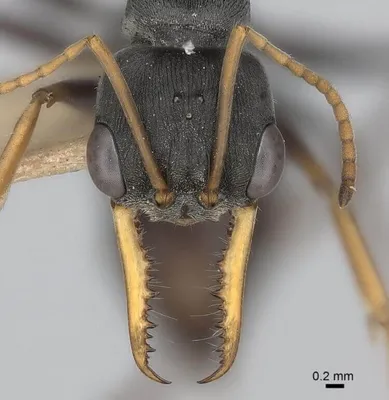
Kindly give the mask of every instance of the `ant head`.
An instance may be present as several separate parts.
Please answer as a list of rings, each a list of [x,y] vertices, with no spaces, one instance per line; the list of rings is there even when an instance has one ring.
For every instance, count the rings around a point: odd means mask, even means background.
[[[236,24],[248,22],[250,17],[250,0],[216,0],[212,1],[204,0],[191,1],[187,0],[166,0],[162,1],[128,0],[123,23],[123,33],[135,40],[146,41],[155,46],[182,47],[189,43],[196,47],[217,47],[225,45],[232,29]]]
[[[151,220],[186,224],[211,220],[217,221],[226,211],[251,204],[272,191],[278,183],[284,166],[284,144],[280,133],[275,126],[273,101],[265,71],[257,59],[245,52],[242,57],[235,90],[229,141],[217,203],[210,207],[204,202],[201,196],[209,180],[209,172],[215,142],[219,81],[224,55],[223,49],[208,49],[196,50],[193,55],[186,55],[182,49],[146,48],[126,48],[116,54],[116,58],[129,85],[146,130],[153,156],[170,192],[175,196],[168,207],[161,207],[140,155],[139,149],[124,116],[121,106],[107,77],[103,78],[99,85],[96,109],[96,125],[88,144],[88,165],[92,178],[99,189],[120,204],[139,210],[148,215]]]

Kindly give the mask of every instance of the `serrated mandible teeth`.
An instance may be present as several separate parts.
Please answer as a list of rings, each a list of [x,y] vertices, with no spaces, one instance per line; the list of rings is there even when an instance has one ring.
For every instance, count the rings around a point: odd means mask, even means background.
[[[239,343],[242,317],[242,309],[245,283],[246,269],[249,257],[257,210],[257,205],[234,210],[233,214],[234,218],[234,229],[232,230],[229,245],[225,253],[224,259],[220,262],[219,266],[223,275],[221,282],[221,288],[213,295],[222,300],[222,309],[224,316],[223,320],[216,325],[221,331],[220,337],[223,338],[223,343],[218,350],[221,354],[220,368],[208,377],[198,382],[202,384],[211,382],[216,380],[223,376],[231,367],[235,359],[237,352]]]
[[[153,293],[148,287],[150,263],[142,246],[138,229],[139,225],[136,221],[134,211],[130,209],[116,204],[112,204],[113,217],[117,236],[117,241],[121,256],[123,266],[127,298],[128,322],[130,339],[133,356],[136,363],[140,370],[149,378],[157,382],[166,384],[171,383],[155,373],[148,364],[148,353],[154,351],[146,341],[150,336],[147,330],[155,327],[155,324],[147,320],[147,312],[149,309],[147,302],[153,297]]]

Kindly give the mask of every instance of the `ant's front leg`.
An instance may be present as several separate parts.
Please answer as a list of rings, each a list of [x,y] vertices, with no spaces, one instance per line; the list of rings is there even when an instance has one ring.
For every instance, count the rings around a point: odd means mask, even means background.
[[[14,179],[25,180],[35,177],[57,174],[78,168],[80,163],[80,150],[85,149],[85,143],[79,140],[51,149],[42,150],[30,155],[23,162],[22,159],[24,154],[30,141],[40,113],[41,108],[45,103],[48,108],[59,102],[63,102],[75,105],[82,99],[95,97],[96,82],[88,80],[89,81],[62,81],[40,89],[33,93],[31,101],[19,119],[9,140],[0,158],[0,206],[4,204],[8,192],[11,184]]]
[[[325,195],[329,200],[334,220],[348,256],[360,291],[366,302],[374,322],[380,324],[384,329],[389,340],[389,300],[383,284],[378,274],[376,267],[367,247],[353,215],[348,209],[340,209],[337,202],[336,189],[328,174],[317,162],[306,147],[299,141],[291,128],[285,126],[281,128],[285,139],[288,151],[308,176],[315,188]]]

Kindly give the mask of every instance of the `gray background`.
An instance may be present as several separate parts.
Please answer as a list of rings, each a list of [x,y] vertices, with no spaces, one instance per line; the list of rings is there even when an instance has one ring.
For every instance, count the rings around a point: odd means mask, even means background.
[[[383,399],[388,397],[385,342],[381,336],[375,345],[370,339],[366,313],[324,200],[317,195],[294,164],[289,162],[286,174],[278,190],[262,203],[248,279],[243,334],[237,360],[229,375],[213,384],[202,386],[193,383],[217,366],[207,359],[194,363],[189,343],[172,343],[168,333],[159,333],[153,363],[156,370],[173,381],[173,385],[166,387],[151,382],[140,374],[129,354],[124,293],[108,201],[93,186],[86,172],[14,185],[0,220],[0,397],[11,400],[27,399],[117,400],[137,398],[182,399],[240,398],[251,399],[311,398],[318,399]],[[300,58],[336,84],[352,114],[359,146],[359,169],[358,191],[352,205],[381,273],[389,284],[387,268],[389,169],[388,152],[388,45],[389,41],[388,8],[384,0],[364,2],[328,0],[324,2],[273,0],[253,2],[253,25],[286,51]],[[31,70],[57,53],[59,49],[30,43],[1,29],[1,24],[11,20],[49,33],[66,45],[94,31],[114,42],[112,21],[118,24],[126,1],[83,1],[78,4],[98,5],[98,13],[67,9],[42,0],[0,0],[0,7],[0,80]],[[274,86],[277,107],[299,126],[301,135],[335,177],[339,176],[339,144],[331,111],[322,96],[262,57]],[[354,381],[343,391],[329,392],[311,378],[313,370],[354,373]],[[22,109],[25,104],[9,104]]]

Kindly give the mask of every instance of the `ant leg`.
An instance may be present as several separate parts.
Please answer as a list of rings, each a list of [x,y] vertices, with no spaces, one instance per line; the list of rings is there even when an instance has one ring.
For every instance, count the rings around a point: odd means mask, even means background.
[[[0,196],[0,211],[1,211],[7,199],[8,194],[9,190],[7,190],[4,194]]]
[[[0,158],[0,196],[3,205],[7,193],[16,172],[16,178],[20,180],[64,172],[75,168],[74,164],[78,165],[80,156],[80,144],[78,140],[74,143],[47,150],[42,150],[38,153],[29,155],[22,163],[21,169],[17,172],[20,163],[29,143],[39,116],[42,105],[46,104],[49,108],[57,102],[64,102],[77,105],[78,100],[84,97],[91,97],[95,96],[95,83],[91,81],[63,81],[37,90],[33,95],[30,103],[19,119],[9,140]]]
[[[103,68],[112,85],[122,107],[124,113],[140,152],[143,162],[151,183],[156,191],[155,200],[162,206],[168,206],[173,200],[173,195],[169,190],[165,181],[154,158],[146,132],[131,92],[115,59],[100,37],[96,35],[92,35],[84,38],[65,49],[63,53],[37,68],[35,71],[22,75],[15,79],[0,84],[0,94],[8,93],[20,87],[24,87],[41,78],[48,76],[66,62],[73,60],[78,57],[83,50],[88,47],[92,51]],[[35,109],[38,105],[38,101],[35,105],[30,107]]]
[[[382,282],[356,222],[351,212],[346,209],[341,209],[338,207],[335,188],[330,178],[326,172],[316,161],[309,151],[292,133],[288,128],[284,128],[283,132],[288,150],[291,155],[307,174],[313,185],[327,196],[330,202],[332,213],[350,261],[359,289],[365,300],[374,320],[383,327],[389,340],[389,301]]]

